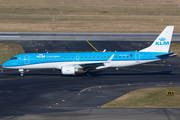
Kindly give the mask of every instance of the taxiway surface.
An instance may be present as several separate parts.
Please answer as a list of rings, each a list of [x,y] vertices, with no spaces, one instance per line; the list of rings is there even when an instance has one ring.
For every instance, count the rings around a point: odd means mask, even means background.
[[[128,120],[135,119],[141,120],[148,119],[153,120],[160,119],[164,120],[165,119],[171,120],[176,119],[180,119],[179,113],[180,109],[178,108],[111,108],[107,109],[99,107],[108,102],[133,90],[144,88],[157,87],[180,86],[179,78],[180,74],[179,69],[180,61],[178,57],[174,57],[172,58],[163,60],[158,62],[129,67],[127,68],[120,68],[117,70],[113,68],[101,71],[95,71],[92,78],[87,78],[84,73],[81,73],[76,76],[62,76],[59,72],[59,70],[32,70],[26,73],[24,77],[20,77],[19,71],[13,70],[8,70],[0,68],[0,119],[22,120],[26,119],[30,120],[39,119],[37,120],[61,119],[65,119],[74,120],[72,119],[82,120],[86,119],[90,120],[99,119],[99,120],[120,119]],[[58,34],[42,34],[34,36],[26,33],[5,33],[1,33],[0,38],[1,42],[6,42],[20,44],[26,53],[31,52],[45,52],[49,51],[51,52],[84,51],[95,51],[84,39],[90,40],[93,45],[100,51],[107,49],[107,51],[114,51],[116,50],[121,51],[140,50],[150,45],[159,34],[148,34],[144,35],[140,34],[132,34],[133,36],[126,34]],[[179,42],[180,35],[178,33],[174,38],[174,42]]]
[[[86,39],[90,40],[91,41],[152,41],[156,38],[157,38],[160,33],[40,33],[18,32],[17,33],[15,32],[9,33],[11,32],[0,32],[0,40],[56,40],[77,41],[83,41]],[[179,41],[180,35],[179,33],[174,33],[173,36],[172,41]]]
[[[1,118],[16,119],[20,120],[27,119],[29,120],[38,119],[42,120],[47,119],[79,119],[90,119],[106,119],[140,119],[169,119],[180,118],[179,113],[180,109],[168,108],[131,108],[127,109],[123,108],[118,109],[112,108],[110,109],[100,108],[100,106],[108,102],[133,90],[144,88],[159,87],[165,87],[172,86],[170,87],[180,86],[179,78],[180,74],[176,67],[170,66],[163,66],[163,68],[159,66],[151,67],[153,66],[146,66],[141,65],[133,67],[122,68],[117,71],[116,69],[109,69],[98,72],[94,72],[92,78],[88,78],[82,73],[75,76],[62,76],[59,71],[47,70],[40,70],[42,71],[33,70],[26,73],[24,77],[20,77],[19,71],[5,70],[0,75],[0,114]],[[173,72],[167,71],[171,69],[175,71]],[[163,71],[157,71],[163,69]],[[149,116],[149,118],[145,117]]]
[[[47,52],[69,52],[96,51],[84,40],[87,39],[98,51],[102,51],[105,49],[108,51],[131,51],[140,50],[144,48],[149,46],[156,38],[160,34],[152,33],[101,33],[84,33],[86,34],[80,33],[0,33],[0,42],[14,43],[17,44],[21,45],[26,53],[31,53],[38,52],[42,53]],[[175,33],[177,34],[173,34],[172,41],[173,42],[180,42],[180,34]]]

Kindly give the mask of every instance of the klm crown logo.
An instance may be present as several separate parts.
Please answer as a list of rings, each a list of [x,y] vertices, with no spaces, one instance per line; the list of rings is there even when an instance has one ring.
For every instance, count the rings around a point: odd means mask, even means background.
[[[159,38],[159,41],[154,44],[159,45],[169,45],[169,41],[164,41],[167,39],[165,38],[161,37],[163,38]]]
[[[166,39],[167,38],[162,38],[164,37],[158,39],[161,41],[165,41]]]

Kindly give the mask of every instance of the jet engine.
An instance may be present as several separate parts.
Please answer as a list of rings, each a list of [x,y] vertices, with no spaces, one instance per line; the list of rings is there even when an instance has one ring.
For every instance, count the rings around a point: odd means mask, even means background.
[[[63,66],[61,69],[61,73],[65,75],[75,75],[76,70],[74,66]]]

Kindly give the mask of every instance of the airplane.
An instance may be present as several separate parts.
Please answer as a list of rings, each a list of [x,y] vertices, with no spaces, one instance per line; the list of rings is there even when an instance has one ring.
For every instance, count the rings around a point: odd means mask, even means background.
[[[74,75],[79,72],[83,72],[82,71],[86,72],[87,77],[91,77],[92,76],[91,72],[93,71],[91,70],[97,70],[114,67],[114,68],[118,68],[123,67],[132,66],[141,64],[160,60],[166,58],[167,58],[178,55],[176,53],[172,53],[169,49],[171,42],[174,26],[167,26],[162,32],[150,46],[139,51],[128,51],[122,52],[118,51],[112,52],[80,52],[58,53],[28,53],[20,54],[16,55],[7,61],[1,66],[4,68],[14,69],[18,69],[22,77],[24,74],[24,70],[35,69],[58,69],[61,71],[62,75]]]

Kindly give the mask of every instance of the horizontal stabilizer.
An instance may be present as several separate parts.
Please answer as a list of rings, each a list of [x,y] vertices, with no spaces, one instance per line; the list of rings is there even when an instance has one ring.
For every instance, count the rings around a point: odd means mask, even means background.
[[[165,54],[156,56],[157,57],[167,57],[165,56],[169,57],[172,57],[177,56],[177,53],[167,53],[169,54]]]

